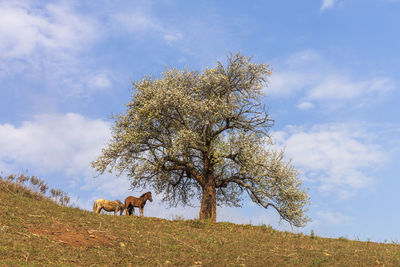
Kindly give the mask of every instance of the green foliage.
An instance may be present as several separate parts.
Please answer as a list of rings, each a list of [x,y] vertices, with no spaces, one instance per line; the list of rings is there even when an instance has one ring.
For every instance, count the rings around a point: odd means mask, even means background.
[[[245,191],[255,203],[265,208],[273,207],[283,219],[296,226],[303,226],[309,220],[305,213],[309,198],[302,185],[298,172],[291,163],[284,160],[284,151],[274,149],[272,140],[268,132],[273,123],[261,100],[263,87],[268,86],[268,79],[271,74],[269,65],[252,63],[252,59],[238,54],[229,54],[225,65],[219,61],[215,68],[207,68],[202,72],[185,70],[167,69],[158,80],[148,76],[138,82],[132,83],[134,88],[131,101],[127,105],[125,113],[114,116],[114,124],[112,128],[112,139],[99,158],[91,164],[99,173],[116,171],[120,173],[126,173],[131,179],[133,187],[152,186],[156,192],[165,194],[163,200],[172,205],[181,203],[190,205],[193,198],[202,199],[200,218],[211,218],[215,220],[215,205],[240,206],[242,195]],[[202,212],[210,213],[202,217]],[[207,189],[209,193],[203,194]]]

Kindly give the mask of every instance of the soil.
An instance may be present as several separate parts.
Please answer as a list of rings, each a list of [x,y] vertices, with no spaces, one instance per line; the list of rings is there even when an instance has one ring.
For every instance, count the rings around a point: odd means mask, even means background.
[[[109,233],[105,231],[94,230],[90,229],[85,230],[76,228],[76,229],[58,224],[54,224],[48,228],[39,227],[31,228],[29,230],[32,234],[37,235],[48,238],[53,241],[76,247],[91,247],[108,246],[112,246],[116,238]]]

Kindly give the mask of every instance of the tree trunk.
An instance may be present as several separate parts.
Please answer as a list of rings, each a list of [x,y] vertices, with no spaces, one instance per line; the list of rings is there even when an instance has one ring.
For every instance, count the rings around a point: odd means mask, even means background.
[[[216,222],[216,190],[215,185],[212,180],[212,183],[210,183],[206,184],[203,188],[202,198],[200,211],[199,216],[200,220],[209,220],[213,222]]]

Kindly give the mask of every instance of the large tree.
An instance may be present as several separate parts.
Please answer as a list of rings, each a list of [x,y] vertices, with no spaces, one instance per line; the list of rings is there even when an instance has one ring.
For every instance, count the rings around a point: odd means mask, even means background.
[[[91,164],[101,174],[107,170],[128,174],[134,187],[152,186],[157,193],[163,193],[163,200],[172,205],[182,204],[190,205],[193,198],[197,197],[201,202],[199,218],[216,221],[216,205],[227,205],[240,206],[243,194],[247,192],[253,202],[265,208],[272,207],[279,213],[280,217],[295,226],[303,226],[308,220],[304,209],[310,198],[302,187],[298,172],[290,162],[285,161],[283,151],[274,149],[272,140],[268,132],[273,123],[265,109],[261,99],[263,88],[268,85],[268,77],[272,74],[269,65],[252,63],[252,59],[239,54],[229,54],[225,64],[219,62],[215,68],[206,68],[203,72],[184,70],[166,69],[161,78],[145,77],[141,81],[133,83],[132,98],[128,105],[125,113],[114,116],[114,124],[112,128],[112,138],[96,161]]]

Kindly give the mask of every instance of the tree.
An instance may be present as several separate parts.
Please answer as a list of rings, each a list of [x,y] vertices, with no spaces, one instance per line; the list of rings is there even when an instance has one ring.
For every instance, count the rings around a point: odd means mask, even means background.
[[[302,185],[298,172],[291,163],[284,160],[284,151],[273,150],[273,142],[268,132],[273,123],[261,102],[262,90],[268,83],[268,77],[272,74],[269,65],[252,63],[252,59],[239,54],[228,54],[226,66],[220,62],[213,68],[206,68],[203,72],[184,70],[166,69],[161,78],[156,79],[150,76],[133,83],[132,100],[128,103],[125,113],[114,116],[111,141],[92,165],[100,174],[108,170],[128,174],[134,187],[152,186],[157,193],[163,193],[163,200],[174,206],[178,204],[191,205],[193,197],[198,197],[201,202],[199,218],[216,221],[216,205],[240,206],[244,191],[257,204],[265,208],[272,207],[278,212],[281,218],[296,226],[302,226],[309,220],[305,213],[305,206],[310,200]]]

